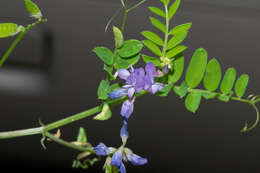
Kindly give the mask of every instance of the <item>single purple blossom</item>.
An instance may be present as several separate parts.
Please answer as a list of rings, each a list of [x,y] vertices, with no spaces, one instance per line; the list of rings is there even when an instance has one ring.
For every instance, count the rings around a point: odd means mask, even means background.
[[[134,107],[134,102],[135,98],[132,98],[134,99],[124,101],[122,105],[120,114],[126,119],[129,119],[130,115],[133,113]]]
[[[132,165],[137,166],[147,164],[148,162],[146,158],[143,158],[133,153],[131,153],[126,156],[128,161],[131,162]]]
[[[111,160],[111,164],[112,166],[116,166],[116,167],[120,168],[122,162],[123,152],[121,147],[119,150],[114,153]]]
[[[127,125],[127,121],[125,119],[123,122],[123,125],[120,131],[120,135],[123,143],[125,143],[127,141],[128,137]]]
[[[109,151],[109,148],[103,143],[99,143],[95,148],[94,146],[94,151],[95,151],[97,156],[104,156],[108,155]]]

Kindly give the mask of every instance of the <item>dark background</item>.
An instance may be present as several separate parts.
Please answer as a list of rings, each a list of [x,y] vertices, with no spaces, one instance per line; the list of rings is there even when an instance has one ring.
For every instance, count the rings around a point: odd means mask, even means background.
[[[39,126],[39,119],[46,124],[95,106],[101,102],[96,99],[96,92],[99,82],[105,75],[101,61],[93,54],[92,49],[96,46],[106,46],[112,48],[114,44],[110,26],[109,33],[104,33],[105,24],[120,6],[120,0],[36,0],[41,8],[44,16],[48,18],[48,23],[42,24],[31,31],[17,47],[5,66],[0,70],[0,131],[19,129]],[[238,173],[242,172],[259,173],[260,145],[260,125],[253,131],[243,135],[239,131],[246,121],[252,122],[256,119],[254,110],[247,105],[235,102],[223,103],[216,100],[203,101],[195,115],[185,109],[183,101],[172,93],[168,98],[158,98],[154,96],[146,96],[137,99],[134,113],[129,121],[129,129],[130,137],[128,145],[135,153],[148,158],[150,164],[140,167],[127,166],[127,172],[215,173]],[[175,25],[192,21],[193,25],[185,44],[190,48],[185,52],[186,64],[196,48],[203,47],[207,50],[210,57],[216,57],[221,63],[223,71],[231,66],[236,67],[238,74],[247,73],[251,76],[247,95],[260,93],[259,49],[260,13],[260,2],[256,0],[243,1],[239,0],[183,0],[181,7],[175,18]],[[100,164],[90,170],[71,169],[72,160],[76,157],[77,152],[54,143],[46,142],[48,149],[44,151],[40,144],[41,135],[32,136],[0,141],[0,170],[45,172],[49,171],[88,172],[102,172]],[[119,130],[121,125],[120,106],[113,108],[113,116],[111,120],[104,122],[98,122],[88,118],[74,123],[62,128],[62,138],[70,141],[75,140],[79,126],[85,127],[87,131],[89,140],[95,145],[102,141],[109,146],[120,146]],[[161,4],[154,0],[149,1],[144,5],[129,14],[125,38],[143,39],[139,32],[152,28],[147,17],[151,14],[146,7],[153,4]],[[22,0],[0,0],[0,22],[14,22],[25,25],[31,22]],[[14,38],[0,40],[0,53],[2,56]],[[119,26],[122,18],[117,18],[113,24]],[[136,0],[128,0],[129,4],[135,4]]]

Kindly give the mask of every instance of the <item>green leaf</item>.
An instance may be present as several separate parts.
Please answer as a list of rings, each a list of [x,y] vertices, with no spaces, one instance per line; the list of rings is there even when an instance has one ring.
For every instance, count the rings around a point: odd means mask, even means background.
[[[123,58],[128,58],[133,56],[137,54],[142,50],[143,46],[143,45],[140,41],[136,40],[129,40],[125,41],[123,45],[119,50],[119,55]]]
[[[146,38],[151,41],[155,43],[160,46],[163,46],[164,44],[163,40],[156,34],[150,31],[143,31],[141,34]]]
[[[196,111],[199,107],[201,100],[201,93],[189,93],[185,100],[185,107],[190,111],[194,113],[196,112]]]
[[[174,82],[172,83],[176,83],[181,77],[183,72],[184,66],[184,57],[182,54],[181,56],[174,60],[172,64],[172,69],[174,70],[170,70],[170,72],[168,74],[168,82],[170,83]]]
[[[161,50],[160,50],[158,46],[151,41],[149,40],[144,40],[143,43],[147,48],[151,50],[154,54],[160,57],[161,56],[162,56]]]
[[[106,103],[104,103],[102,110],[102,112],[95,116],[93,119],[103,121],[110,119],[112,115],[112,113],[108,104]]]
[[[211,59],[208,64],[206,70],[206,72],[203,83],[204,83],[205,88],[210,91],[215,91],[218,87],[221,80],[221,74],[222,76],[221,69],[219,62],[214,58],[215,59]]]
[[[169,11],[169,19],[170,19],[174,16],[180,5],[180,0],[177,0],[170,6]]]
[[[84,143],[88,142],[87,141],[87,136],[84,128],[82,127],[80,127],[79,130],[77,138],[77,142]]]
[[[140,54],[138,54],[134,56],[129,58],[121,58],[118,54],[115,58],[114,66],[116,70],[120,70],[120,69],[124,68],[126,69],[130,67],[130,65],[134,65],[138,62],[140,58]]]
[[[100,59],[105,63],[109,65],[112,65],[113,63],[113,55],[112,51],[107,48],[103,47],[97,47],[93,49],[93,53],[94,51]]]
[[[202,92],[202,96],[206,99],[212,99],[218,96],[218,93],[204,92]]]
[[[11,23],[1,23],[0,26],[0,38],[4,38],[8,37],[13,36],[24,30],[24,27],[22,26],[18,26],[17,24]]]
[[[165,18],[166,16],[165,12],[160,9],[159,8],[150,6],[151,7],[148,7],[150,11],[157,15],[161,16],[161,17]]]
[[[178,45],[182,42],[184,41],[187,36],[188,32],[186,31],[181,31],[183,32],[179,32],[174,35],[169,41],[167,46],[167,50],[171,49]]]
[[[191,60],[189,64],[186,72],[186,76],[185,79],[188,85],[192,88],[193,88],[197,87],[200,83],[204,75],[205,70],[207,65],[207,53],[205,49],[201,48],[198,48],[193,55]]]
[[[108,99],[108,94],[110,91],[110,87],[107,81],[103,80],[102,80],[99,85],[98,90],[98,98],[102,100],[104,100]]]
[[[160,66],[160,62],[161,63],[159,59],[153,57],[145,56],[147,55],[142,55],[143,61],[146,63],[152,62],[153,63],[155,67]]]
[[[37,19],[41,19],[42,18],[42,14],[39,8],[35,3],[30,0],[25,0],[25,4],[28,11],[31,15],[33,17]]]
[[[110,87],[110,91],[112,92],[117,89],[121,88],[121,85],[118,83],[114,83],[116,84],[112,84]]]
[[[220,86],[220,89],[223,94],[229,94],[231,91],[233,87],[236,77],[236,70],[234,68],[231,68],[227,69],[227,70],[224,76],[224,77]]]
[[[183,81],[180,86],[181,87],[176,87],[176,85],[173,89],[173,90],[180,98],[184,98],[185,96],[188,92],[188,86],[186,82],[184,81]]]
[[[168,5],[170,1],[171,0],[160,0],[162,3]]]
[[[115,80],[115,79],[112,73],[113,71],[113,67],[111,66],[107,66],[109,65],[104,64],[104,69],[107,73],[109,77],[111,80]]]
[[[221,95],[223,94],[220,95],[217,97],[220,101],[227,102],[230,100],[230,97],[226,95]]]
[[[162,97],[168,96],[169,93],[172,89],[174,85],[174,83],[171,83],[166,86],[156,94],[159,96]]]
[[[184,23],[186,24],[182,24],[177,26],[170,30],[169,34],[175,35],[177,33],[186,31],[187,33],[190,28],[191,28],[192,24],[193,23]]]
[[[123,44],[124,40],[123,35],[120,29],[114,26],[113,27],[114,36],[115,42],[115,46],[116,48],[120,48]]]
[[[164,33],[166,32],[166,26],[159,20],[155,18],[151,17],[150,16],[150,20],[152,24],[152,25]]]
[[[187,47],[183,45],[180,45],[170,50],[166,53],[166,57],[171,58],[181,53],[187,49]]]
[[[248,84],[249,78],[250,77],[246,74],[242,74],[238,79],[235,86],[235,92],[237,96],[238,97],[240,98],[241,96],[242,98],[246,90]]]

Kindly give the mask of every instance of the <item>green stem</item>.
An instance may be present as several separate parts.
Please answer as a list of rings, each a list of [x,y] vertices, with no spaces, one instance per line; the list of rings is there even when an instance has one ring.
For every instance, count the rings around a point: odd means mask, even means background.
[[[29,24],[17,37],[9,48],[5,53],[0,61],[0,67],[2,67],[4,63],[12,52],[16,46],[27,32],[31,30],[32,28],[38,24],[42,23],[43,22],[47,22],[47,20],[46,19],[42,19],[40,20],[39,20],[36,22],[32,24]]]
[[[126,8],[124,6],[124,15],[121,29],[121,32],[124,33],[124,31],[127,19],[128,12]]]
[[[77,145],[71,143],[56,137],[51,134],[52,133],[46,132],[44,135],[49,138],[53,141],[57,143],[65,146],[69,148],[70,148],[83,152],[89,152],[93,154],[95,154],[95,151],[94,150],[90,148]]]
[[[162,53],[162,57],[165,57],[167,49],[168,39],[169,35],[168,31],[169,33],[169,16],[168,11],[168,7],[166,4],[164,5],[166,17],[166,28],[164,42]]]

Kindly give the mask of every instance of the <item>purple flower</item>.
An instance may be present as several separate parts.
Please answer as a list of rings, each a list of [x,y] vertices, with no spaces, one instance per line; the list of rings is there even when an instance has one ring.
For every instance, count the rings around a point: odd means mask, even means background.
[[[119,171],[121,173],[126,173],[126,169],[123,163],[123,161],[120,166]]]
[[[128,94],[128,89],[124,88],[119,88],[121,89],[118,89],[110,93],[108,93],[108,95],[111,99],[115,99],[120,98]]]
[[[119,168],[120,168],[122,162],[123,152],[121,147],[120,149],[113,154],[111,161],[111,165],[115,166]]]
[[[133,153],[131,153],[126,156],[128,161],[130,161],[132,165],[137,166],[147,164],[147,162],[148,162],[146,158],[143,158]]]
[[[127,125],[127,121],[125,119],[123,122],[123,125],[121,129],[120,134],[123,144],[124,143],[127,141],[128,137]]]
[[[104,156],[108,155],[109,149],[104,143],[100,143],[95,147],[94,148],[94,149],[96,153],[97,156]]]
[[[134,98],[129,100],[124,101],[122,105],[120,114],[126,119],[129,119],[130,115],[133,113],[134,107],[134,101],[135,99]]]

